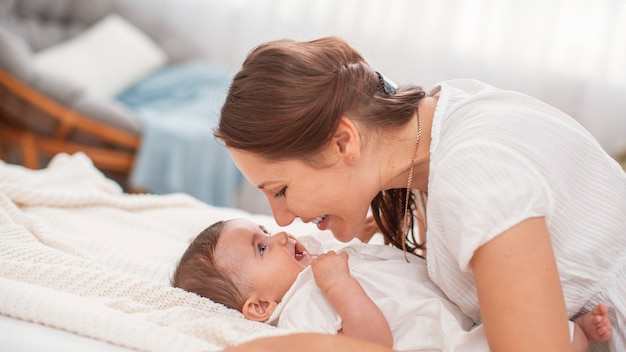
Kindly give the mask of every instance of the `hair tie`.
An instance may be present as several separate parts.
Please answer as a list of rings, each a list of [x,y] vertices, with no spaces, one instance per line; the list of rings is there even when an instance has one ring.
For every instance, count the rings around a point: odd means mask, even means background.
[[[381,87],[385,94],[390,95],[392,95],[396,93],[398,88],[397,84],[389,79],[384,75],[377,71],[375,71],[379,79],[379,83]]]

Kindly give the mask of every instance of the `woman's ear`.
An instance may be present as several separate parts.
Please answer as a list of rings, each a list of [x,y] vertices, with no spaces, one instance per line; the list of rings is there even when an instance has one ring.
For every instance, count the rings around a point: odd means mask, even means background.
[[[268,320],[272,313],[275,309],[278,303],[274,301],[269,301],[261,300],[257,298],[248,298],[243,306],[242,311],[246,319],[260,322],[264,322]]]
[[[350,162],[354,162],[360,157],[361,141],[359,130],[353,121],[346,117],[341,117],[339,124],[333,136],[332,143],[332,148],[335,149],[339,156]]]

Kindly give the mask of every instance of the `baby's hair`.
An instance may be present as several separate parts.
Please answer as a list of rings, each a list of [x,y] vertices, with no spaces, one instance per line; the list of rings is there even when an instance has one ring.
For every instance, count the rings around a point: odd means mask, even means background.
[[[215,251],[219,237],[223,230],[226,223],[225,221],[218,221],[205,229],[199,234],[189,246],[181,258],[175,271],[171,281],[171,285],[199,295],[231,308],[241,311],[246,298],[243,293],[235,283],[226,273],[227,270],[218,266],[215,260]]]

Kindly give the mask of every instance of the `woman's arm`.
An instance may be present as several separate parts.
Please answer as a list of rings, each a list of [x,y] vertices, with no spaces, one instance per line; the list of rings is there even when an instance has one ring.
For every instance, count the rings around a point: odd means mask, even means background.
[[[294,351],[303,352],[334,351],[351,352],[395,352],[390,348],[342,335],[333,335],[314,333],[299,333],[297,334],[261,338],[250,341],[235,347],[224,350],[224,352],[290,352]]]
[[[332,251],[319,256],[311,265],[316,282],[342,320],[342,334],[373,342],[389,347],[393,346],[393,337],[387,320],[376,304],[371,300],[362,287],[349,273],[348,260],[348,254],[344,252],[338,254]]]
[[[475,252],[471,263],[477,288],[481,314],[490,349],[495,352],[502,351],[571,351],[572,347],[569,336],[568,317],[549,233],[544,217],[526,219],[482,246]]]

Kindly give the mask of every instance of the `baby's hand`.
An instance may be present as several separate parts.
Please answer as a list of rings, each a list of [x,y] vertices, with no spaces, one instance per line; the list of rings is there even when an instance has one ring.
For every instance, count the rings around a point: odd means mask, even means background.
[[[348,261],[348,254],[344,252],[338,254],[333,251],[329,251],[329,252],[319,255],[317,259],[312,262],[311,265],[315,280],[317,284],[324,293],[328,293],[329,290],[334,287],[340,286],[340,283],[347,279],[351,279],[349,272]]]

